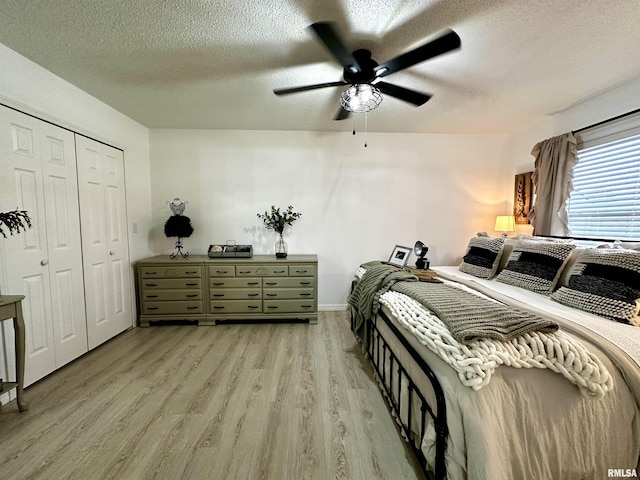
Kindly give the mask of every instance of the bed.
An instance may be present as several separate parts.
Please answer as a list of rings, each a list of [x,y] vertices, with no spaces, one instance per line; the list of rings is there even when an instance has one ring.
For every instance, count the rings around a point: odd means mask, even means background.
[[[584,273],[605,272],[604,286],[611,287],[611,268],[617,283],[622,271],[632,296],[640,297],[640,253],[628,250],[576,248],[573,244],[561,261],[543,260],[547,280],[531,282],[531,260],[540,261],[539,248],[543,251],[566,248],[547,245],[527,251],[536,240],[503,242],[490,263],[484,255],[476,264],[484,264],[489,271],[479,277],[470,251],[478,253],[471,240],[465,256],[470,265],[433,267],[442,283],[517,312],[523,311],[560,328],[556,331],[526,333],[516,339],[539,337],[563,346],[552,360],[524,360],[519,363],[508,355],[501,356],[498,365],[489,366],[485,357],[483,367],[473,372],[473,356],[461,358],[459,352],[468,346],[457,343],[438,330],[445,323],[429,327],[422,325],[425,316],[439,323],[439,306],[425,305],[405,293],[408,284],[428,286],[407,277],[406,272],[392,272],[374,295],[358,295],[358,289],[370,263],[360,270],[349,300],[352,310],[352,328],[359,337],[404,436],[416,454],[427,476],[434,478],[493,480],[502,479],[600,479],[618,476],[633,478],[640,472],[640,328],[636,326],[638,303],[630,321],[593,314],[593,277],[587,281],[589,294],[578,292]],[[624,266],[630,273],[607,264],[613,256],[600,258],[605,251],[619,255],[624,250]],[[472,340],[490,351],[486,358],[496,358],[495,341]],[[606,267],[588,264],[589,255],[596,255],[595,263],[602,261]],[[520,254],[529,264],[517,266]],[[581,308],[572,306],[574,292]]]

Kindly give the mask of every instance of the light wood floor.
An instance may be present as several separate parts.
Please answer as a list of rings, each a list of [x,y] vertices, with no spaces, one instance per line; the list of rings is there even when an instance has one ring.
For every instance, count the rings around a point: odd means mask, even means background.
[[[121,480],[153,479],[225,480],[240,479],[352,479],[423,479],[422,475],[399,433],[349,327],[346,313],[321,312],[318,325],[284,323],[205,326],[159,326],[128,331],[25,390],[29,411],[19,414],[15,401],[3,406],[0,415],[0,480],[35,479]]]

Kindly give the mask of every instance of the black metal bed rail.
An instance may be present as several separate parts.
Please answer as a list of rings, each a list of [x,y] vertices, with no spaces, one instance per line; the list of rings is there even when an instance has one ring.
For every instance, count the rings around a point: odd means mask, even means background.
[[[448,430],[446,419],[446,404],[443,390],[434,372],[385,314],[378,312],[381,318],[417,364],[431,383],[436,402],[435,411],[431,406],[406,368],[384,338],[378,327],[376,317],[366,325],[368,342],[365,346],[369,359],[379,378],[381,386],[389,401],[390,407],[397,419],[404,435],[420,463],[425,475],[430,476],[424,454],[421,447],[427,424],[426,415],[431,417],[436,434],[436,452],[432,475],[437,480],[445,480],[446,474],[445,453],[447,444]],[[415,432],[414,423],[414,402],[418,407],[420,417]],[[406,408],[403,415],[403,398],[406,394]]]

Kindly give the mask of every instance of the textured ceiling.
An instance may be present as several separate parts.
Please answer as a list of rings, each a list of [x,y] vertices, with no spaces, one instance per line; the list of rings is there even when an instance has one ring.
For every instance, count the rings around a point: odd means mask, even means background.
[[[316,21],[333,21],[349,49],[369,48],[379,64],[421,44],[451,28],[460,35],[463,48],[384,78],[389,82],[435,95],[429,102],[418,108],[387,96],[379,108],[368,115],[369,132],[512,133],[555,113],[639,77],[640,3],[636,0],[407,0],[2,0],[0,7],[0,42],[150,128],[183,128],[351,131],[353,121],[333,121],[341,88],[327,88],[277,98],[272,89],[342,80],[342,69],[305,27]],[[363,126],[363,115],[356,115],[356,127]]]

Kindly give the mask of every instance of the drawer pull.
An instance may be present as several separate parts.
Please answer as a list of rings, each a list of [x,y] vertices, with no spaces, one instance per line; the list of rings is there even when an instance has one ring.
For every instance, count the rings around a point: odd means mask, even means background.
[[[266,285],[273,286],[277,285],[279,283],[275,282],[266,282]]]
[[[267,306],[268,309],[272,309],[272,310],[280,308],[277,306]]]
[[[251,293],[247,295],[250,297],[256,297],[260,295],[257,293]]]
[[[249,309],[257,309],[260,307],[256,306],[248,306]]]
[[[250,269],[249,271],[238,271],[238,274],[247,274],[251,273]]]
[[[145,298],[157,298],[160,296],[158,295],[146,295]]]
[[[213,294],[214,297],[223,297],[226,295],[224,294]]]
[[[145,283],[145,286],[150,287],[157,287],[158,285],[159,284]]]
[[[258,282],[247,282],[247,285],[257,285],[260,283]]]
[[[305,270],[296,270],[296,273],[306,273],[309,271]]]
[[[226,283],[222,282],[213,282],[212,285],[217,286],[222,286]]]
[[[311,293],[300,293],[300,296],[307,297],[311,295]]]
[[[189,310],[192,310],[200,308],[197,306],[190,306],[186,308]]]
[[[146,309],[151,310],[157,310],[160,308],[158,307],[149,307]]]
[[[308,281],[304,282],[301,281],[300,283],[299,281],[300,285],[311,285],[311,282]]]
[[[196,286],[199,284],[197,283],[186,283],[186,286]]]
[[[225,308],[224,306],[214,306],[214,309],[221,310]]]
[[[279,295],[276,293],[267,293],[266,296],[269,297],[276,297]]]
[[[188,271],[184,273],[190,275],[194,274],[196,274],[199,272],[195,271]]]
[[[216,270],[216,273],[221,274],[226,274],[229,272],[226,270],[222,271],[220,270]]]
[[[156,275],[159,273],[155,271],[152,272],[145,272],[146,275]]]
[[[189,294],[185,296],[187,297],[185,298],[194,298],[198,297],[198,294]]]
[[[301,308],[304,308],[309,309],[313,307],[309,305],[308,305],[301,305]]]
[[[280,274],[285,273],[285,270],[281,270],[275,271],[274,269],[274,273],[276,274]]]

